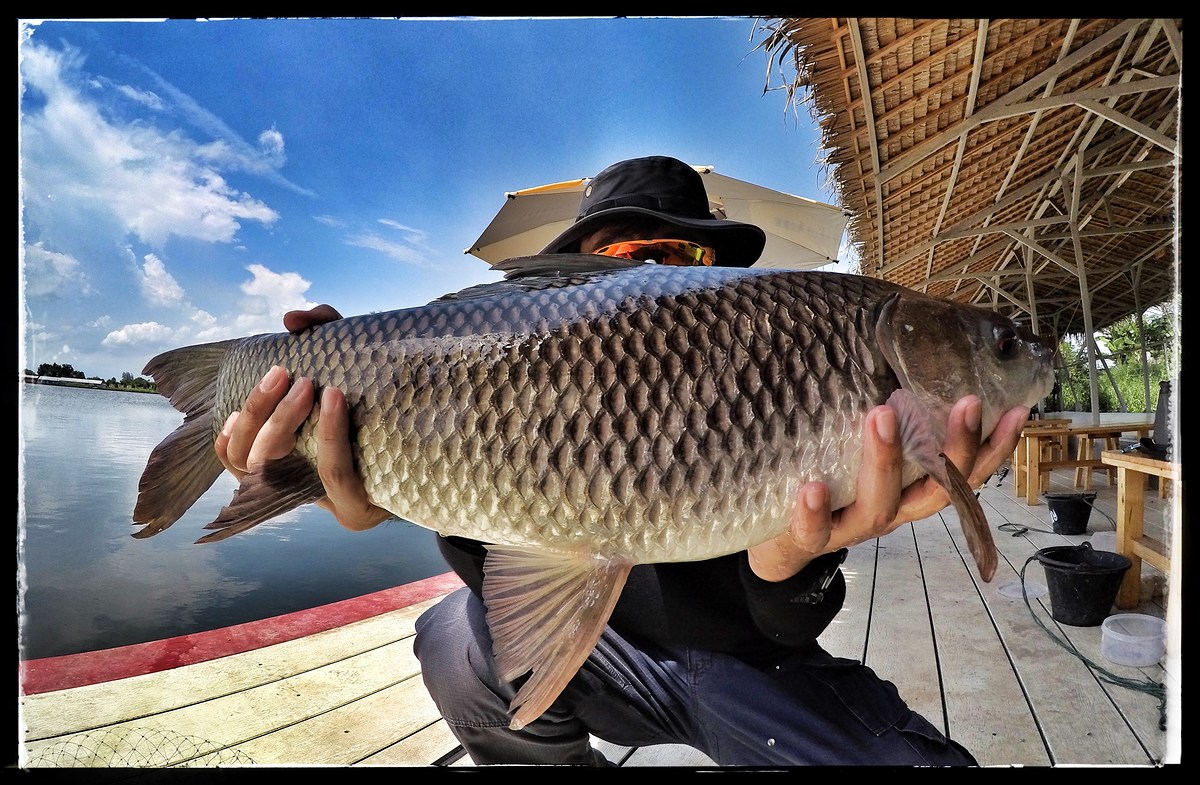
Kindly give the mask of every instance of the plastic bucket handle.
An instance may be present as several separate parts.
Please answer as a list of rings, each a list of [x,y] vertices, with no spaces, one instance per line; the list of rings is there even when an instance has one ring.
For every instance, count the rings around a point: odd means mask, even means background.
[[[1092,563],[1082,562],[1068,562],[1055,559],[1047,555],[1043,551],[1083,551],[1096,552],[1089,542],[1084,542],[1076,546],[1065,546],[1039,550],[1035,555],[1041,565],[1066,570],[1100,572],[1110,572],[1125,568],[1118,566],[1104,566]],[[1119,563],[1121,560],[1113,560]]]

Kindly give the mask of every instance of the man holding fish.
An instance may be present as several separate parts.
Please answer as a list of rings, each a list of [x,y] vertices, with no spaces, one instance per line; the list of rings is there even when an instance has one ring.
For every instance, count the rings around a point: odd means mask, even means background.
[[[815,481],[797,487],[787,531],[740,552],[706,559],[633,566],[595,649],[544,713],[523,724],[512,720],[511,705],[523,679],[503,679],[495,661],[482,591],[485,544],[461,537],[439,536],[440,550],[466,584],[419,618],[414,646],[428,690],[450,727],[476,764],[608,764],[590,744],[589,734],[622,745],[686,744],[724,765],[975,765],[972,755],[907,706],[894,687],[860,662],[831,656],[816,641],[841,608],[846,588],[839,567],[850,547],[936,513],[950,502],[949,492],[929,475],[906,484],[898,408],[886,404],[873,407],[863,419],[861,461],[852,502],[837,509],[828,483]],[[587,254],[670,265],[751,266],[761,253],[766,238],[759,227],[712,217],[700,174],[675,158],[651,157],[618,162],[588,182],[575,224],[543,250],[544,254]],[[215,443],[220,462],[240,480],[251,469],[290,453],[315,401],[313,383],[274,366],[225,424]],[[365,530],[393,516],[372,502],[355,468],[345,394],[331,384],[322,390],[316,436],[318,472],[327,495],[318,502],[348,529]],[[1029,405],[1007,408],[984,441],[981,398],[968,394],[951,407],[941,451],[973,489],[984,483],[1014,448]],[[285,327],[293,333],[341,318],[329,305],[285,316]]]

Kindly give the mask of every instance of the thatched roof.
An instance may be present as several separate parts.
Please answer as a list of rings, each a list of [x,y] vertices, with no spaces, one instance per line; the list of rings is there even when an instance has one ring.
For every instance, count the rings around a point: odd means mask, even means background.
[[[806,102],[821,128],[829,166],[843,206],[854,213],[847,231],[859,255],[862,272],[953,299],[987,305],[1028,321],[1033,313],[1042,332],[1062,335],[1100,329],[1120,318],[1173,297],[1176,283],[1176,219],[1181,170],[1179,122],[1183,19],[935,19],[771,17],[762,21],[772,33],[762,44],[774,57],[794,100]],[[1091,325],[1085,324],[1084,296],[1091,297]]]

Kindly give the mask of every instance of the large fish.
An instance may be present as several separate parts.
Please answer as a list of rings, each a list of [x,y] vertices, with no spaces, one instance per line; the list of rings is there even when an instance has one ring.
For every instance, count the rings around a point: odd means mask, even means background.
[[[528,257],[503,263],[507,279],[464,290],[422,307],[341,319],[297,334],[269,334],[175,349],[153,358],[144,370],[186,418],[152,453],[141,480],[133,521],[144,526],[135,536],[149,537],[176,522],[224,470],[212,446],[220,427],[272,365],[346,393],[357,467],[372,502],[417,525],[489,543],[483,590],[498,666],[506,680],[531,674],[512,702],[512,726],[517,729],[544,711],[594,648],[633,564],[705,559],[746,549],[785,530],[796,491],[811,479],[827,482],[835,510],[853,501],[866,412],[887,401],[898,410],[906,461],[904,482],[931,474],[951,492],[981,577],[993,578],[996,550],[978,501],[965,479],[941,453],[949,408],[967,393],[982,398],[985,435],[1009,407],[1035,405],[1052,386],[1051,350],[1040,339],[995,312],[940,300],[880,280],[838,273],[649,265],[578,254]],[[295,452],[248,476],[199,542],[217,541],[325,495],[315,468],[315,411],[299,433]]]

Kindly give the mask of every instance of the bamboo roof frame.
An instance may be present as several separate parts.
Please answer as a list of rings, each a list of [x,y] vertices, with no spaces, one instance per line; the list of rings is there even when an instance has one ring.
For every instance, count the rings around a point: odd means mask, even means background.
[[[1182,155],[1179,137],[1182,66],[1182,19],[959,19],[762,17],[759,22],[774,71],[793,106],[804,102],[821,129],[825,161],[843,207],[853,213],[846,232],[858,255],[861,274],[884,278],[934,295],[993,308],[1053,336],[1090,335],[1120,319],[1177,297],[1179,274],[1179,215]]]

